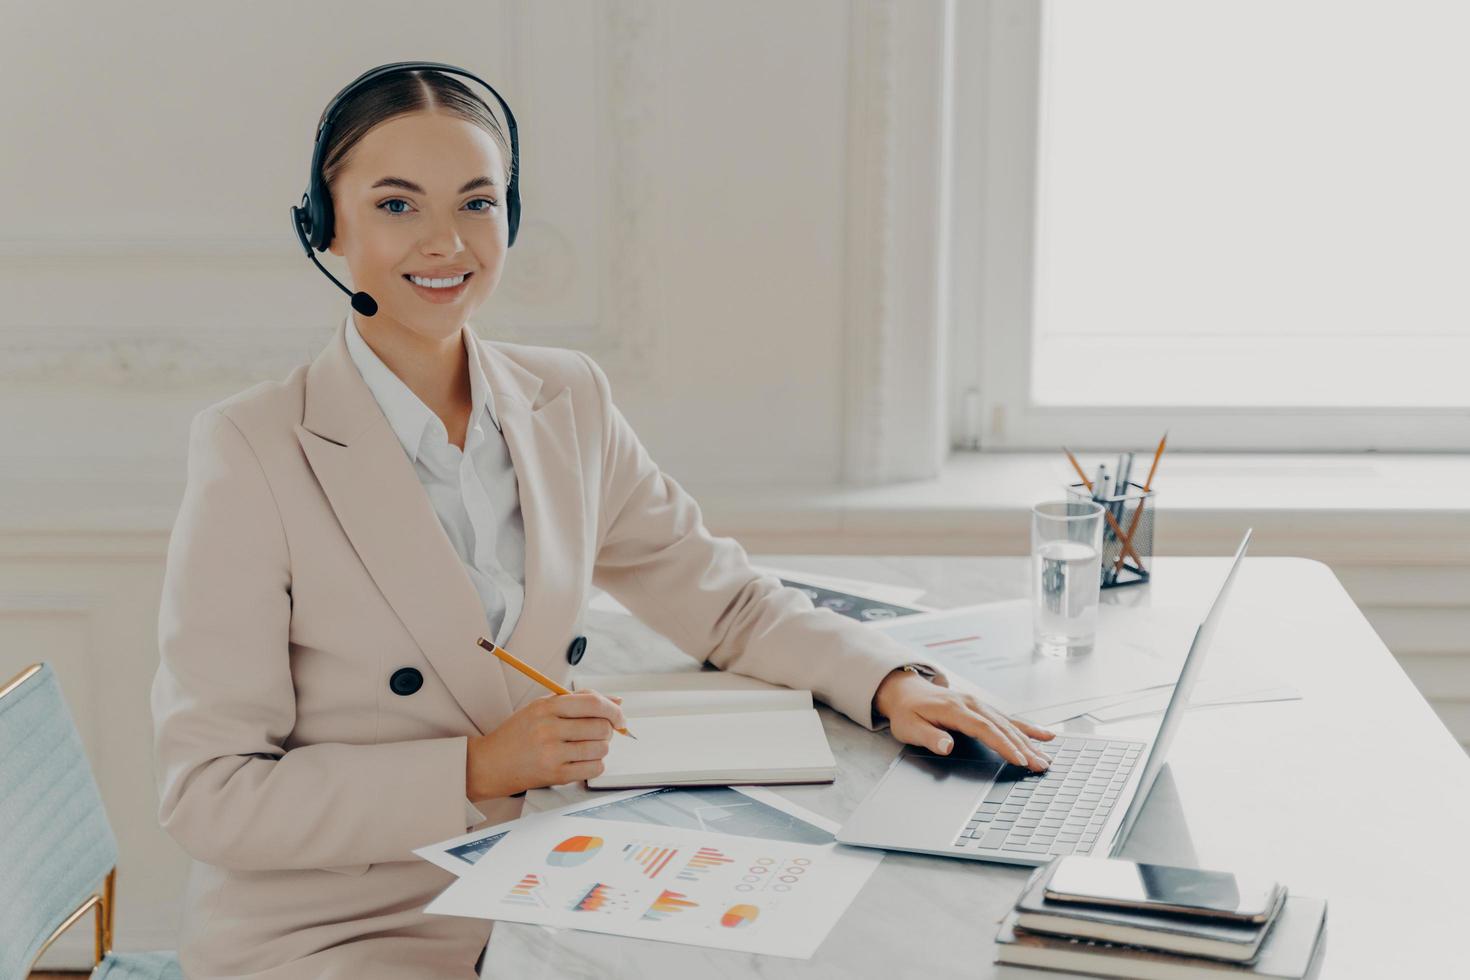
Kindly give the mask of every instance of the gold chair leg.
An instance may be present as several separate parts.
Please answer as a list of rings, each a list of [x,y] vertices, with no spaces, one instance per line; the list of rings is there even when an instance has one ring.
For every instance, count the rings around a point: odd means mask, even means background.
[[[116,866],[107,874],[103,887],[101,899],[96,908],[95,927],[95,964],[100,964],[113,947],[114,905],[116,877]]]

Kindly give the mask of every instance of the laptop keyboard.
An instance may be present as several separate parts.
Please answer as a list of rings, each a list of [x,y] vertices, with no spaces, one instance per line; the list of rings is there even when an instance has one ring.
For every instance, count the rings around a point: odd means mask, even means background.
[[[1035,855],[1091,854],[1100,831],[1139,758],[1145,743],[1059,735],[1050,740],[1031,739],[1033,746],[1053,759],[1047,771],[994,782],[955,841],[957,847]],[[1000,772],[1013,774],[1023,768],[1007,762]]]

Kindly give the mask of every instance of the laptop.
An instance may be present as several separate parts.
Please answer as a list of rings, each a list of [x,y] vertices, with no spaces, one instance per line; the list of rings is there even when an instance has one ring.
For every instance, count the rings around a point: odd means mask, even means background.
[[[1226,578],[1191,643],[1166,710],[1152,735],[1141,738],[1101,736],[1086,730],[1094,724],[1069,722],[1046,726],[1057,734],[1052,740],[1031,739],[1033,745],[1053,759],[1048,770],[1039,774],[1012,763],[973,737],[954,731],[952,753],[941,756],[923,747],[907,745],[835,836],[846,844],[1024,865],[1042,865],[1063,854],[1113,856],[1121,849],[1159,773],[1216,630],[1231,587],[1252,535],[1247,529]]]

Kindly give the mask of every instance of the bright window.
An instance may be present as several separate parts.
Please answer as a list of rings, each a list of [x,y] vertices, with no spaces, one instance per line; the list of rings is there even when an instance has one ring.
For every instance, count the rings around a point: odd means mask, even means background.
[[[1043,19],[1035,301],[1030,381],[1037,405],[1470,407],[1470,72],[1470,4],[1416,2],[1125,0],[1098,2],[1049,3]]]

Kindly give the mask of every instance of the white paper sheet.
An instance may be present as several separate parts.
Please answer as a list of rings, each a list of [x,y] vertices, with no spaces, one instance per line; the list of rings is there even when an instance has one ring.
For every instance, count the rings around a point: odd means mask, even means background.
[[[760,573],[809,584],[836,591],[918,609],[928,609],[915,601],[927,590],[922,587],[903,586],[838,576],[760,565],[751,565]]]
[[[1301,697],[1299,689],[1282,683],[1276,676],[1256,671],[1243,671],[1235,666],[1227,666],[1216,660],[1206,666],[1206,673],[1197,683],[1191,698],[1192,706],[1216,705],[1297,699]],[[1084,699],[1041,707],[1027,713],[1026,719],[1042,725],[1054,724],[1087,714],[1096,721],[1114,721],[1126,717],[1163,711],[1172,695],[1174,682],[1144,690]]]
[[[571,815],[730,834],[764,840],[822,844],[834,842],[837,825],[774,793],[759,786],[744,786],[643,788],[599,793],[592,797],[551,810],[536,812],[416,849],[413,853],[459,877],[516,827],[535,819]]]
[[[1261,687],[1213,682],[1207,679],[1199,682],[1191,694],[1190,707],[1302,699],[1299,689],[1289,685],[1278,685]],[[1123,718],[1164,711],[1173,690],[1171,686],[1162,690],[1114,704],[1092,709],[1087,712],[1099,721],[1115,721]]]
[[[1165,698],[1172,689],[1173,682],[1138,691],[1130,691],[1083,699],[1035,708],[1026,713],[1026,719],[1041,725],[1053,724],[1097,710],[1159,692],[1164,692]]]
[[[1095,646],[1090,653],[1064,659],[1033,654],[1030,599],[1018,599],[967,606],[893,620],[873,626],[995,695],[1011,712],[1039,722],[1038,711],[1049,706],[1088,699],[1107,704],[1123,695],[1175,682],[1199,621],[1197,612],[1169,607],[1131,607],[1108,604],[1100,605]]]
[[[839,593],[856,600],[867,600],[926,612],[932,608],[914,601],[927,590],[921,587],[898,586],[841,577],[752,565],[759,573]],[[589,602],[588,607],[598,611],[629,615],[630,611],[610,595],[599,590]],[[852,616],[855,620],[866,624],[883,619]],[[875,609],[875,614],[883,611]]]
[[[701,946],[810,959],[882,859],[882,852],[838,844],[769,839],[579,815],[544,816],[515,822],[503,839],[425,908],[425,912],[534,923]],[[831,833],[837,825],[782,800],[780,811],[799,811],[804,824]]]

